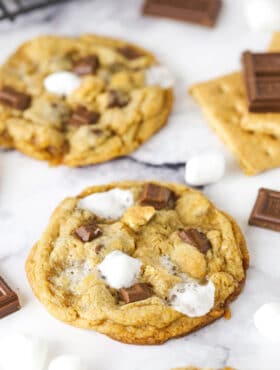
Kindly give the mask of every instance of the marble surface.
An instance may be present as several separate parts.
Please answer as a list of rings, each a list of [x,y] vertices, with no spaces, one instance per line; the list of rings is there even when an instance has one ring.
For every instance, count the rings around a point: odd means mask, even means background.
[[[245,49],[264,50],[272,36],[268,33],[252,33],[247,27],[242,14],[242,8],[245,0],[224,0],[225,5],[217,27],[212,30],[167,20],[145,18],[140,16],[141,0],[104,0],[88,1],[84,0],[58,6],[25,16],[12,24],[8,22],[0,23],[0,57],[2,61],[22,41],[36,35],[55,32],[66,34],[76,34],[82,32],[95,32],[124,38],[140,44],[154,51],[162,61],[170,67],[177,79],[176,90],[176,103],[169,125],[130,157],[83,169],[53,168],[12,151],[0,153],[0,272],[19,293],[23,307],[21,311],[0,321],[0,342],[9,330],[20,330],[44,337],[51,345],[50,357],[63,353],[74,353],[83,357],[91,370],[167,370],[173,367],[190,364],[219,367],[229,364],[241,370],[280,370],[279,343],[272,343],[259,335],[253,324],[253,314],[260,305],[269,301],[279,301],[280,257],[279,234],[247,226],[247,220],[259,187],[263,186],[280,189],[280,168],[252,178],[246,177],[240,170],[232,157],[209,130],[198,108],[186,93],[189,84],[235,70],[240,64],[240,53]],[[59,201],[68,195],[75,194],[88,185],[124,179],[156,179],[184,182],[184,163],[190,154],[210,148],[217,148],[225,153],[227,161],[227,172],[223,180],[204,189],[205,193],[221,208],[233,215],[238,221],[245,233],[251,254],[251,267],[248,274],[248,281],[244,292],[232,306],[232,319],[228,321],[222,320],[190,336],[169,342],[161,346],[129,346],[111,340],[97,333],[73,328],[59,322],[50,316],[34,297],[28,285],[24,271],[24,262],[30,248],[39,237],[47,223],[50,214]]]

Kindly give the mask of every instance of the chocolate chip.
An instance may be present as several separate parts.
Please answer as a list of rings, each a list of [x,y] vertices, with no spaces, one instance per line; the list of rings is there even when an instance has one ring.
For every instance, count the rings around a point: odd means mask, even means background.
[[[80,106],[74,111],[73,112],[71,117],[69,123],[74,126],[79,126],[92,124],[96,123],[99,119],[100,118],[100,114],[97,112],[87,110],[87,108],[82,106]]]
[[[103,132],[101,129],[92,129],[91,132],[98,137],[102,136]]]
[[[83,225],[79,227],[75,230],[75,233],[82,241],[87,242],[91,241],[96,238],[102,235],[102,231],[100,227],[96,224],[86,224],[88,225]]]
[[[151,297],[153,294],[151,286],[145,283],[138,283],[129,288],[123,288],[119,290],[119,291],[121,298],[126,304],[142,300],[144,300]]]
[[[139,201],[141,205],[148,205],[152,206],[156,209],[159,210],[165,208],[174,208],[175,204],[176,197],[174,193],[169,189],[165,187],[157,185],[150,183],[146,183],[144,186],[142,191],[139,196]]]
[[[95,74],[100,64],[99,61],[98,57],[95,55],[89,55],[91,56],[84,57],[79,59],[75,64],[73,70],[77,75],[82,76],[90,74]]]
[[[15,109],[21,110],[25,110],[26,109],[30,106],[31,102],[31,96],[27,94],[19,92],[11,87],[6,86],[1,90],[0,91],[0,102],[3,104]]]
[[[119,107],[121,108],[125,106],[129,103],[129,97],[124,93],[120,91],[114,90],[110,90],[109,93],[108,98],[108,102],[107,107],[110,108]]]
[[[204,233],[201,232],[196,229],[192,228],[191,229],[185,230],[179,230],[178,234],[181,239],[185,242],[192,245],[197,248],[200,252],[205,254],[212,247],[211,243]]]
[[[134,48],[130,46],[125,46],[117,49],[118,52],[127,59],[130,60],[136,59],[142,56],[139,51]]]

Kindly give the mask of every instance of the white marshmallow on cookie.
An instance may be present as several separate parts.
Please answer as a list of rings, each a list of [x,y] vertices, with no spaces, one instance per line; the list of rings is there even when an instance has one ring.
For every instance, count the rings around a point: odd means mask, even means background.
[[[20,333],[13,333],[5,336],[3,342],[1,339],[1,347],[0,366],[1,370],[45,370],[45,366],[47,361],[48,351],[48,347],[46,343],[42,340],[33,336]]]
[[[271,31],[278,30],[280,25],[280,0],[246,0],[244,3],[244,10],[246,19],[248,24],[251,29],[258,31]]]
[[[120,218],[124,213],[127,209],[133,205],[134,201],[133,195],[131,191],[118,189],[117,188],[105,192],[92,194],[82,199],[78,203],[79,208],[88,210],[92,212],[98,216],[106,219],[110,219],[114,220]]]
[[[185,173],[185,180],[187,184],[195,186],[200,186],[210,184],[218,181],[224,176],[225,170],[225,160],[224,156],[220,153],[215,151],[209,151],[194,156],[190,158],[186,164]]]
[[[280,341],[280,303],[271,302],[263,305],[256,312],[254,316],[254,323],[259,332],[267,338],[274,341]]]
[[[80,87],[81,83],[81,79],[78,76],[71,72],[65,71],[59,71],[61,72],[56,72],[49,75],[44,79],[44,86],[47,91],[53,94],[61,96],[69,96],[73,92]]]
[[[62,355],[52,360],[48,368],[48,370],[86,370],[85,366],[82,362],[82,361],[78,356],[72,355],[68,354],[70,355]]]
[[[128,288],[135,284],[140,273],[141,267],[141,262],[137,259],[130,256],[120,251],[113,251],[104,258],[104,260],[96,267],[109,286],[116,289]]]
[[[146,69],[145,74],[145,80],[147,85],[152,86],[159,86],[165,89],[171,88],[174,86],[175,82],[174,78],[166,67],[161,65],[156,65]]]
[[[199,317],[203,316],[209,312],[213,308],[215,299],[215,288],[214,284],[210,281],[204,285],[199,284],[193,280],[189,280],[189,281],[175,285],[171,291],[170,290],[169,299],[174,310],[182,313],[190,317]]]

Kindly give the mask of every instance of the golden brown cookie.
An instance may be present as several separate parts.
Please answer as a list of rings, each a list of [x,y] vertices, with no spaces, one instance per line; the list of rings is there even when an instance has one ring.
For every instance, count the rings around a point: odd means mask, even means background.
[[[122,342],[138,344],[153,344],[162,343],[171,338],[187,334],[209,324],[224,315],[228,310],[229,303],[238,296],[244,284],[249,261],[249,257],[244,238],[235,221],[226,214],[220,211],[200,192],[178,184],[161,183],[123,182],[100,186],[94,186],[83,191],[79,196],[65,199],[56,209],[45,232],[33,248],[26,263],[27,275],[34,293],[52,315],[69,324],[79,327],[96,330]]]
[[[0,146],[14,148],[37,159],[45,160],[54,165],[61,164],[72,166],[81,166],[101,162],[130,153],[166,124],[172,105],[173,96],[170,79],[151,53],[127,42],[94,35],[84,35],[75,38],[54,36],[42,36],[25,43],[10,57],[0,70]]]

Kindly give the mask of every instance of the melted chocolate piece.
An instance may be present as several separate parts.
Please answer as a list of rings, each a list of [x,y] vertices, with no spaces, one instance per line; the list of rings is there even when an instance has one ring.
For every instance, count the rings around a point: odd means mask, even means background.
[[[24,110],[28,108],[30,106],[31,102],[31,96],[27,94],[20,92],[19,92],[13,88],[8,86],[4,86],[0,92],[0,103],[1,103],[10,107],[14,109],[20,110]]]
[[[152,206],[156,209],[159,210],[165,208],[174,208],[175,204],[176,197],[174,193],[169,189],[165,187],[157,185],[150,183],[146,183],[144,186],[142,191],[139,196],[139,201],[141,205],[147,205]]]
[[[80,106],[74,111],[73,112],[71,117],[69,123],[74,126],[80,126],[85,125],[94,124],[99,120],[100,116],[101,115],[97,112],[87,110],[87,108],[82,106]]]
[[[96,72],[100,65],[98,57],[95,55],[91,55],[79,59],[76,62],[73,69],[74,73],[80,76],[82,76],[92,74],[96,74]]]
[[[138,283],[129,288],[123,288],[119,290],[120,296],[121,298],[126,304],[150,298],[153,294],[152,289],[149,284],[142,283]]]
[[[84,242],[89,242],[98,237],[102,235],[102,231],[100,227],[96,224],[86,224],[88,225],[83,225],[79,227],[75,230],[75,233],[79,238],[81,240]]]
[[[206,254],[208,250],[212,248],[211,242],[209,240],[204,233],[201,232],[194,228],[191,228],[187,230],[179,230],[178,234],[181,239],[185,242],[197,248],[201,253]]]

